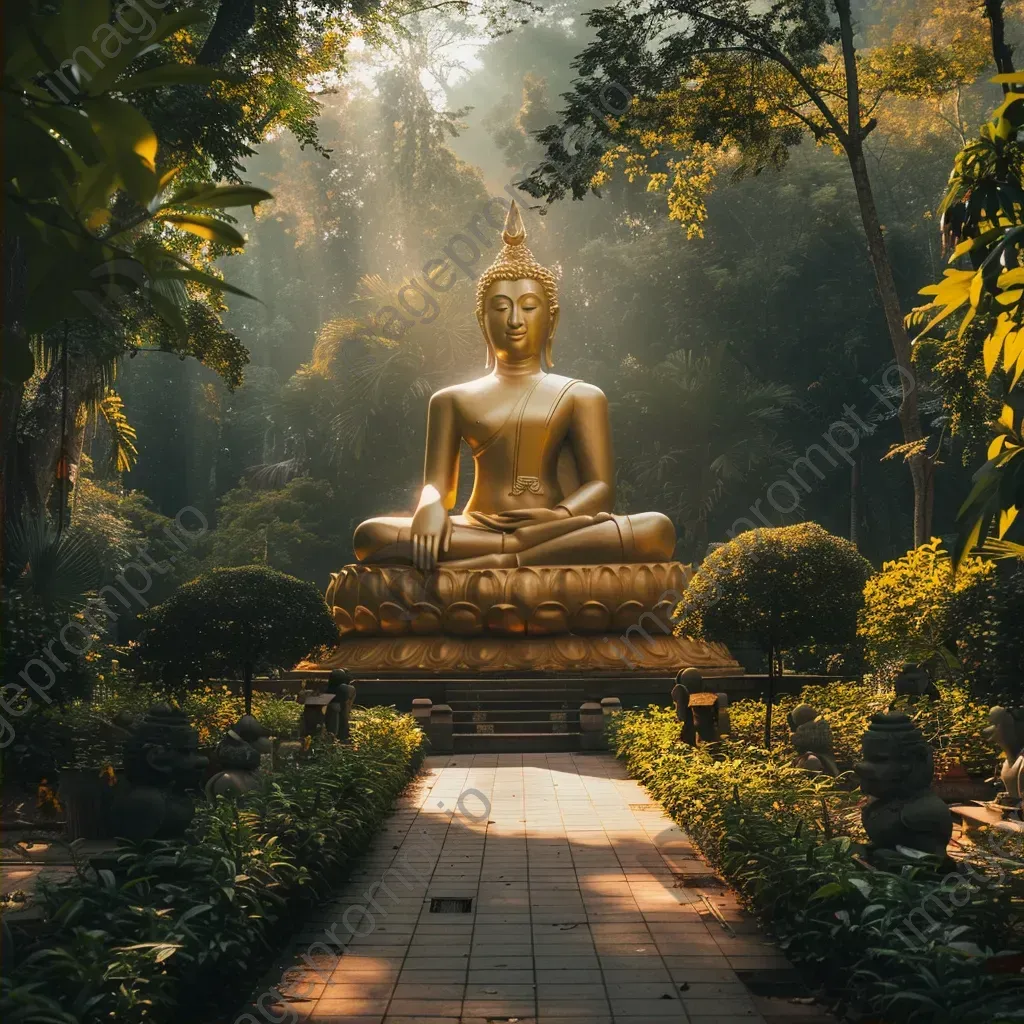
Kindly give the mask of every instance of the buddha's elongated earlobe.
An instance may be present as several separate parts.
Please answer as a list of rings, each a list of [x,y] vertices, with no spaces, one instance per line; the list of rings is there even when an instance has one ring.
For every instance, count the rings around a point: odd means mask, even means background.
[[[560,311],[556,306],[551,315],[551,326],[543,350],[543,360],[549,370],[554,365],[552,353],[554,336],[558,325]]]
[[[496,361],[494,350],[492,345],[490,339],[486,339],[487,353],[485,369],[488,371],[495,369]]]

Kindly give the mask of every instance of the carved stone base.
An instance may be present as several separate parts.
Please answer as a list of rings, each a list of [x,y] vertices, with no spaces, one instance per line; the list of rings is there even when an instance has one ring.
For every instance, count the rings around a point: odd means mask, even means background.
[[[325,597],[342,635],[377,636],[429,635],[513,637],[620,633],[657,615],[665,620],[680,602],[693,570],[677,562],[661,563],[522,567],[514,569],[450,569],[442,565],[429,575],[405,566],[348,565],[333,575]]]
[[[542,673],[606,673],[620,675],[634,672],[673,675],[681,668],[693,666],[707,676],[737,676],[744,672],[724,646],[659,634],[636,635],[635,629],[629,634],[569,634],[529,637],[462,637],[445,635],[374,637],[347,636],[324,662],[299,664],[298,670],[343,668],[357,676],[413,672],[428,675],[459,674]]]

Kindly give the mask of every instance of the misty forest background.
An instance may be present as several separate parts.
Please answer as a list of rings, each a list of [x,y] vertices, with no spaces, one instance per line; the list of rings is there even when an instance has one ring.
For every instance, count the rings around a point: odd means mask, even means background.
[[[510,188],[544,153],[531,133],[557,121],[576,58],[592,38],[587,3],[548,3],[539,11],[511,8],[496,33],[481,19],[443,8],[382,23],[346,50],[344,74],[314,76],[316,140],[277,124],[251,155],[213,168],[273,192],[275,199],[239,221],[249,240],[244,251],[219,260],[228,280],[259,297],[258,303],[230,296],[219,316],[250,356],[237,388],[198,361],[150,349],[120,360],[115,384],[138,442],[130,472],[112,472],[110,435],[95,418],[84,424],[83,459],[71,501],[73,522],[116,557],[185,505],[201,509],[213,527],[195,554],[198,566],[263,563],[322,585],[351,557],[351,531],[366,516],[410,511],[420,481],[427,400],[433,390],[482,373],[484,352],[466,276],[402,334],[383,332],[371,317],[473,220],[490,196],[517,196],[527,209],[528,245],[559,274],[562,318],[555,346],[556,371],[596,383],[609,394],[618,471],[618,511],[661,510],[677,523],[680,559],[699,559],[827,431],[849,405],[874,432],[859,441],[850,463],[816,460],[823,473],[788,514],[763,500],[759,508],[773,525],[811,519],[854,541],[875,565],[913,546],[912,486],[903,457],[883,458],[902,438],[895,414],[893,351],[876,291],[847,160],[806,137],[777,168],[745,176],[720,155],[701,233],[672,217],[665,191],[614,173],[598,195],[546,205]],[[950,43],[946,67],[911,69],[931,82],[916,95],[882,96],[867,144],[870,173],[905,312],[918,303],[917,290],[940,277],[945,262],[935,214],[954,156],[999,99],[986,24],[975,3],[868,0],[853,4],[861,47]],[[985,388],[964,401],[967,361],[918,353],[918,381],[929,454],[935,459],[933,534],[948,535],[988,439]],[[489,228],[476,271],[488,266],[500,242]],[[468,463],[461,474],[464,501],[472,480]]]

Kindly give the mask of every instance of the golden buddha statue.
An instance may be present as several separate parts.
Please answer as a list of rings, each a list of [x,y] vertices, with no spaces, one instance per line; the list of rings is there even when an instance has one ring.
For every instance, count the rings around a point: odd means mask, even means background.
[[[614,516],[614,466],[606,396],[597,386],[548,372],[559,311],[554,274],[537,263],[525,243],[524,224],[513,200],[504,226],[502,250],[477,284],[477,316],[487,344],[487,375],[435,392],[429,404],[423,489],[414,516],[372,518],[355,529],[354,548],[360,563],[407,563],[428,572],[440,562],[451,568],[511,568],[528,565],[666,562],[676,546],[673,522],[658,512]],[[465,441],[473,455],[475,471],[473,491],[461,515],[449,516],[457,496],[460,443]]]
[[[671,560],[675,545],[674,525],[661,513],[613,515],[614,469],[606,396],[595,386],[548,372],[559,311],[554,274],[538,264],[525,244],[525,228],[513,201],[503,231],[503,248],[477,285],[477,316],[487,344],[487,375],[435,392],[429,403],[423,488],[413,515],[373,518],[358,525],[353,539],[358,562],[335,573],[325,595],[343,639],[327,660],[300,666],[318,670],[341,667],[370,679],[386,673],[438,674],[525,671],[532,673],[662,671],[673,676],[683,666],[696,666],[706,675],[731,674],[740,668],[724,648],[672,635],[671,616],[693,571]],[[476,465],[473,490],[461,514],[451,515],[458,489],[459,451],[466,442]]]

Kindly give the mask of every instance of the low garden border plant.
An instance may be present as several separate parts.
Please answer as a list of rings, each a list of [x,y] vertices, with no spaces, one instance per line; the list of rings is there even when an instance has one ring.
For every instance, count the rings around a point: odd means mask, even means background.
[[[909,858],[897,874],[874,869],[858,855],[860,794],[846,780],[811,774],[738,738],[724,740],[714,754],[678,743],[679,726],[672,711],[654,707],[617,716],[614,746],[633,777],[645,784],[764,925],[787,956],[814,976],[838,1009],[854,1020],[884,1021],[888,1024],[985,1024],[1024,1020],[1024,852],[1001,845],[973,848],[952,872],[924,855]],[[740,716],[740,733],[755,727]],[[815,704],[823,713],[829,709],[820,696]]]
[[[380,826],[417,767],[422,754],[422,734],[411,718],[386,707],[354,711],[351,746],[341,746],[331,737],[319,737],[305,757],[267,773],[260,788],[235,801],[199,802],[188,841],[155,841],[119,845],[112,870],[83,869],[69,882],[39,885],[38,902],[45,912],[44,924],[32,933],[6,934],[0,1016],[6,1024],[86,1024],[114,1020],[121,1024],[203,1019],[228,1002],[238,1003],[239,985],[275,952],[302,911],[337,884]]]

